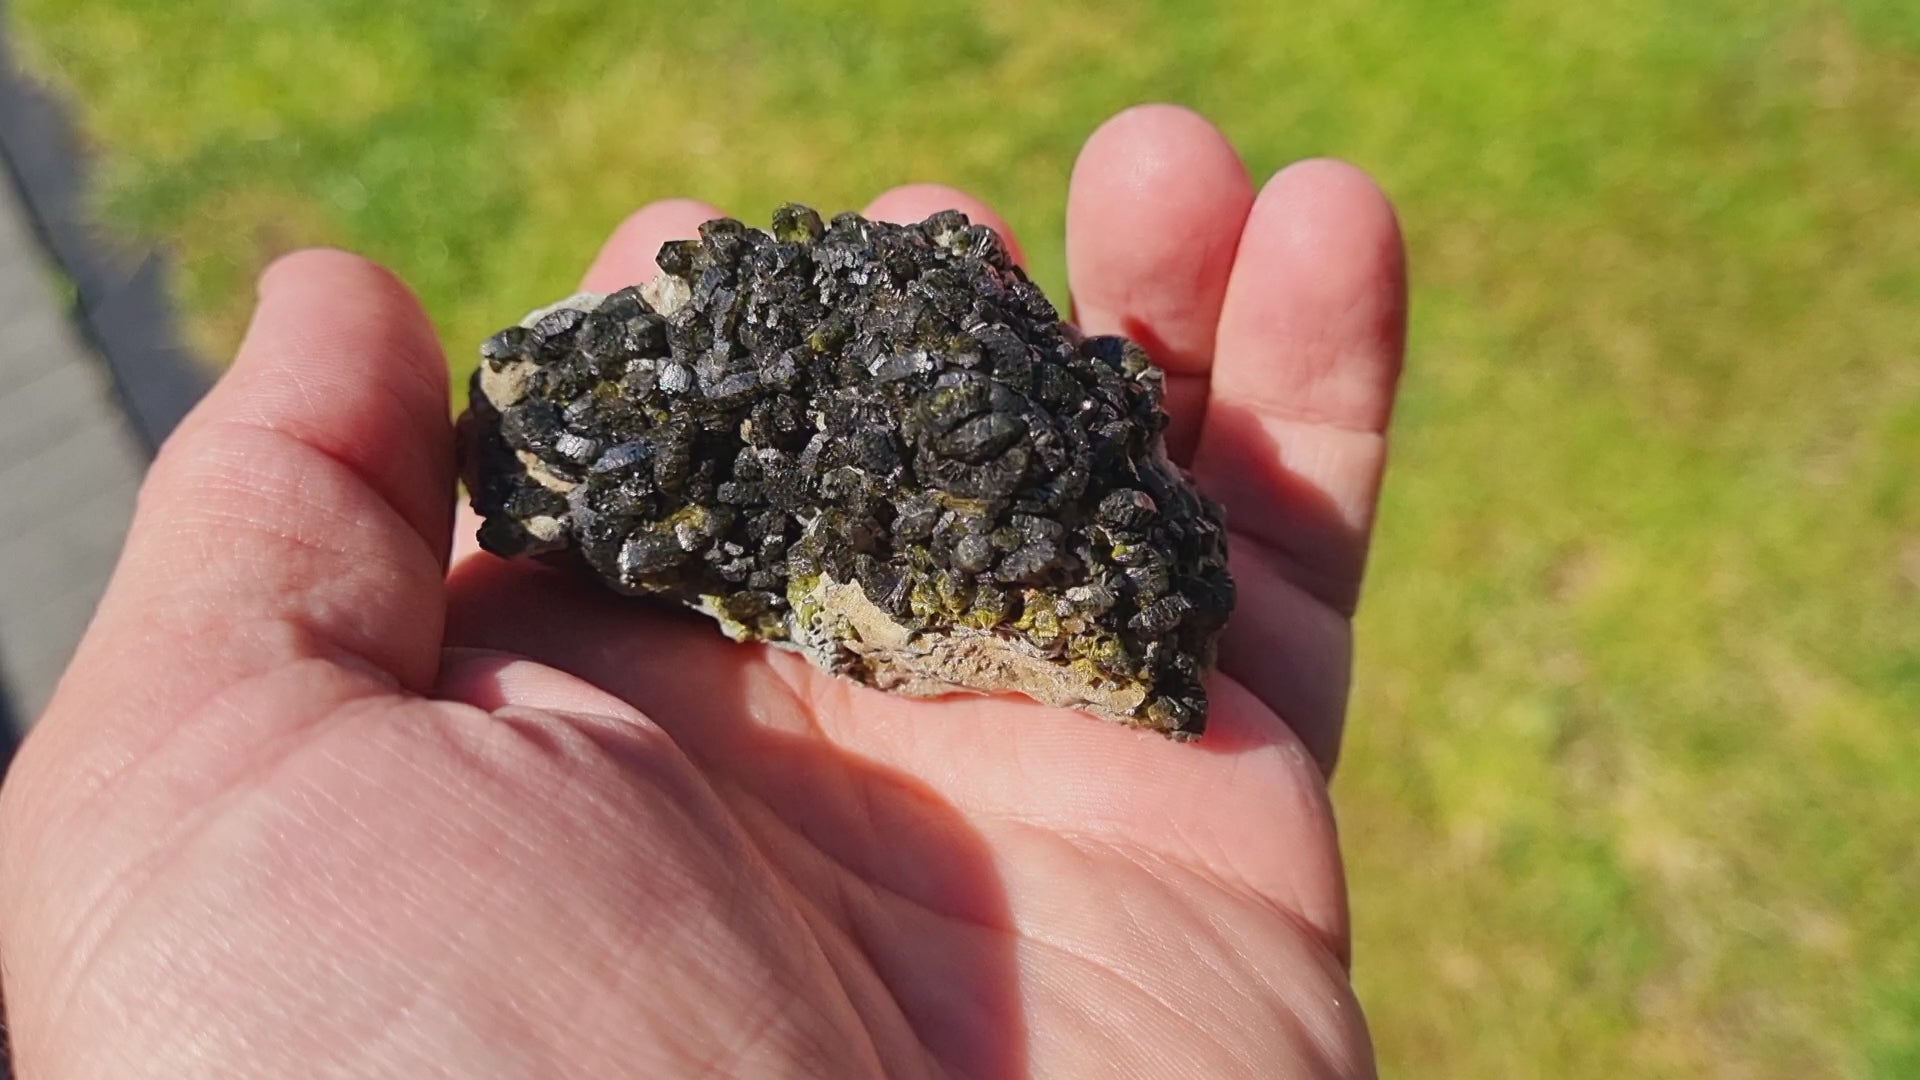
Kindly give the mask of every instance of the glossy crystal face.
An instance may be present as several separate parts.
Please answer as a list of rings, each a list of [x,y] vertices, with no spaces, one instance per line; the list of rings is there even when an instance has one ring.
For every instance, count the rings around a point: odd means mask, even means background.
[[[1164,456],[1161,373],[1131,341],[1078,335],[1007,255],[993,231],[951,211],[905,227],[842,214],[826,225],[811,209],[786,205],[766,232],[722,219],[659,252],[660,278],[607,296],[583,295],[542,310],[485,342],[464,427],[467,479],[489,551],[581,562],[614,590],[678,601],[710,614],[731,637],[795,647],[823,667],[885,689],[916,694],[1011,691],[1187,738],[1203,731],[1207,704],[1202,678],[1234,600],[1220,511]]]

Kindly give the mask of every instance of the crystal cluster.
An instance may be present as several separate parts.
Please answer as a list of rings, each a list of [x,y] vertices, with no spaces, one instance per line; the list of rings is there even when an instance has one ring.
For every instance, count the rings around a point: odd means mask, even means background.
[[[987,229],[952,211],[903,227],[843,213],[828,224],[804,206],[779,209],[769,233],[721,219],[660,250],[658,278],[606,296],[584,294],[542,310],[486,341],[463,426],[468,482],[488,551],[582,563],[614,590],[675,600],[710,614],[730,637],[794,647],[824,668],[897,693],[1012,692],[1190,739],[1202,733],[1208,705],[1201,681],[1234,598],[1220,513],[1164,455],[1161,374],[1139,347],[1119,337],[1083,337],[1065,323]]]

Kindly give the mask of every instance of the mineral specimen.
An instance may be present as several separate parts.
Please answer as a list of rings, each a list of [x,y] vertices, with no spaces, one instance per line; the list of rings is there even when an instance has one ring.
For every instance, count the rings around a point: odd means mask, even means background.
[[[1189,739],[1202,733],[1208,705],[1201,680],[1234,599],[1220,514],[1168,460],[1162,447],[1162,375],[1139,347],[1120,337],[1081,337],[1006,254],[993,231],[951,211],[905,227],[842,214],[826,225],[812,210],[791,204],[776,212],[770,233],[721,219],[660,250],[658,278],[604,297],[585,293],[538,312],[485,342],[464,425],[468,483],[488,551],[583,563],[616,591],[676,600],[712,616],[730,637],[794,647],[825,669],[908,695],[1010,691]]]

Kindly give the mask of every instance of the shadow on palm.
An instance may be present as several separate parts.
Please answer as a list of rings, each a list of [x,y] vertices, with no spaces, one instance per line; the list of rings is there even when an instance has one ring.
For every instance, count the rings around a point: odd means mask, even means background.
[[[793,654],[725,641],[704,618],[614,596],[569,573],[475,555],[454,572],[448,642],[532,658],[616,695],[663,729],[705,777],[767,864],[810,929],[876,1044],[914,1044],[955,1075],[1024,1076],[1035,1026],[1054,1037],[1076,1025],[1103,1026],[1086,1013],[1123,1015],[1138,1031],[1179,1030],[1187,1010],[1168,987],[1234,996],[1228,979],[1195,987],[1186,944],[1211,928],[1276,922],[1288,941],[1256,947],[1236,938],[1228,968],[1312,955],[1327,975],[1337,975],[1345,924],[1317,767],[1274,715],[1231,678],[1216,678],[1215,731],[1198,744],[1185,744],[1011,697],[906,700],[821,673]],[[478,705],[556,707],[510,677],[465,698]]]
[[[1013,917],[994,853],[967,814],[929,783],[873,760],[826,734],[860,724],[861,709],[853,695],[810,696],[761,649],[722,641],[706,619],[608,595],[563,573],[476,556],[454,579],[449,640],[539,658],[624,699],[662,727],[702,774],[766,862],[783,895],[759,899],[796,908],[839,982],[823,991],[844,993],[886,1061],[899,1062],[898,1045],[914,1047],[951,1076],[1026,1076],[1027,1037]],[[511,677],[461,689],[460,696],[486,707],[551,705],[529,697]],[[501,611],[518,609],[526,616],[502,621]]]

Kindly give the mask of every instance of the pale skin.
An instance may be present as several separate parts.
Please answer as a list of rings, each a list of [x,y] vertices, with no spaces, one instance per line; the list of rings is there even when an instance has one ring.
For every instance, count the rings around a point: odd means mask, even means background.
[[[17,1070],[25,1077],[1175,1076],[1354,1077],[1374,1074],[1367,1031],[1349,982],[1347,900],[1326,785],[1346,708],[1351,632],[1405,332],[1404,258],[1390,205],[1357,169],[1322,160],[1287,168],[1257,190],[1228,141],[1194,113],[1153,105],[1122,113],[1090,138],[1070,185],[1067,245],[1077,319],[1086,331],[1134,334],[1171,373],[1174,452],[1228,509],[1240,603],[1225,637],[1207,738],[1189,746],[1012,698],[899,699],[820,674],[793,655],[726,642],[701,621],[639,609],[558,572],[477,553],[455,511],[445,361],[416,302],[394,277],[344,252],[302,252],[272,267],[236,363],[154,463],[119,571],[79,654],[0,793],[0,958]],[[720,210],[673,200],[645,207],[619,227],[586,275],[586,288],[610,290],[651,276],[653,251]],[[867,213],[904,221],[952,206],[1004,231],[991,209],[953,189],[921,184],[884,193]]]

